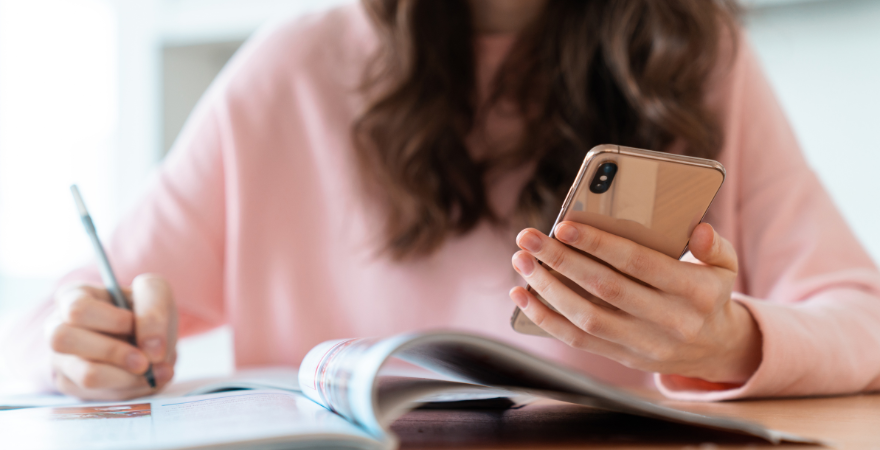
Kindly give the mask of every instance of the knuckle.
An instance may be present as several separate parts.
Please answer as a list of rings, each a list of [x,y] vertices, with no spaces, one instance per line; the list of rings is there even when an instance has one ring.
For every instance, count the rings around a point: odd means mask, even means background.
[[[699,335],[700,328],[697,324],[698,320],[694,320],[693,315],[680,313],[678,314],[668,315],[656,321],[665,331],[665,333],[679,343],[688,344],[695,342]]]
[[[698,314],[705,316],[712,314],[715,309],[717,300],[721,294],[721,288],[720,283],[710,280],[691,280],[687,283],[685,296]]]
[[[96,293],[103,290],[103,288],[84,283],[76,283],[72,284],[69,284],[60,288],[56,291],[55,297],[57,304],[70,304],[84,299],[91,298],[100,299]]]
[[[117,330],[119,330],[120,334],[127,334],[132,333],[133,327],[134,315],[128,311],[124,311],[120,310],[120,314],[115,315],[116,319],[113,319],[113,327]]]
[[[626,259],[623,270],[630,275],[637,275],[646,273],[650,271],[652,265],[650,260],[644,251],[637,251],[630,252],[630,253]]]
[[[702,296],[700,283],[696,282],[696,280],[692,277],[683,277],[680,281],[680,291],[686,298],[691,299],[696,299]]]
[[[70,383],[65,381],[59,377],[55,377],[53,381],[54,386],[61,394],[66,395],[72,396],[76,395],[76,391],[73,388]]]
[[[628,355],[617,358],[618,362],[628,368],[633,369],[640,369],[643,365],[642,361],[639,359],[630,355]]]
[[[64,324],[59,324],[49,331],[49,345],[52,350],[59,353],[66,353],[72,347],[70,342],[72,338],[71,328]]]
[[[565,263],[566,258],[565,253],[565,249],[561,248],[558,248],[554,245],[549,245],[550,248],[544,250],[537,255],[540,260],[550,267],[558,270],[561,265]]]
[[[125,356],[127,352],[122,344],[113,343],[107,346],[102,352],[102,360],[108,362],[118,365],[123,365]]]
[[[708,278],[704,272],[700,278],[694,280],[693,293],[695,298],[704,298],[708,297],[712,298],[719,289],[719,281],[710,276]],[[711,271],[711,268],[706,267],[704,268]]]
[[[692,321],[686,321],[686,322],[678,326],[676,330],[680,341],[689,344],[695,343],[699,339],[703,324]]]
[[[567,289],[562,282],[554,278],[552,280],[548,280],[547,285],[544,290],[542,296],[548,303],[548,305],[553,305],[553,309],[558,309],[557,303],[565,297]]]
[[[596,335],[601,334],[605,326],[597,315],[588,313],[583,313],[574,318],[574,323],[582,330],[591,335]]]
[[[675,353],[669,346],[661,345],[655,345],[647,351],[647,355],[652,361],[659,362],[665,362],[670,361],[674,357]]]
[[[709,296],[707,297],[713,300],[721,300],[725,295],[728,292],[726,288],[727,284],[722,277],[713,277],[713,281],[708,285],[709,291]]]
[[[552,275],[546,274],[545,274],[534,277],[534,279],[529,281],[530,285],[537,291],[541,293],[544,298],[549,295],[553,295],[554,291],[554,281],[559,282]]]
[[[594,254],[600,250],[604,243],[604,239],[600,233],[587,233],[582,240],[582,249],[588,253]]]
[[[583,349],[587,348],[588,340],[582,335],[574,333],[566,336],[563,340],[564,343],[569,346],[576,349]]]
[[[534,311],[530,319],[539,327],[543,329],[547,322],[547,316],[545,312],[541,311]]]
[[[53,385],[61,394],[75,396],[79,394],[77,385],[65,374],[61,368],[57,368],[53,373],[52,380]]]
[[[592,279],[592,286],[594,290],[594,294],[600,298],[609,302],[613,302],[623,296],[623,287],[619,282],[612,277],[606,276],[598,276]]]
[[[87,323],[88,318],[91,313],[91,309],[85,297],[81,296],[70,304],[66,309],[64,317],[64,320],[68,323],[76,325]]]
[[[698,300],[694,304],[697,314],[702,317],[707,317],[715,312],[716,307],[715,302],[711,301]]]
[[[102,387],[103,374],[100,366],[93,363],[87,363],[80,376],[79,383],[83,388],[90,389],[94,389]]]

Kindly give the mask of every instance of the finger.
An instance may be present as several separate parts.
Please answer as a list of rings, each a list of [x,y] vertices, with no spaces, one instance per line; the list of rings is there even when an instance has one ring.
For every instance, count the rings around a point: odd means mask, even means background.
[[[677,260],[629,240],[586,225],[573,222],[561,222],[554,230],[554,236],[562,242],[596,257],[622,272],[665,292],[675,292],[681,288],[681,280],[677,277],[672,277],[668,275],[676,270]]]
[[[654,289],[637,283],[605,265],[586,256],[569,247],[534,230],[526,229],[518,237],[518,244],[539,259],[581,287],[589,293],[608,303],[637,317],[649,318],[658,314],[658,308],[669,307]]]
[[[72,381],[62,372],[56,371],[54,378],[54,384],[57,390],[63,394],[73,396],[88,401],[120,401],[142,396],[149,395],[149,391],[142,394],[144,388],[138,388],[121,390],[99,389],[86,389],[78,385]]]
[[[80,294],[66,295],[59,299],[58,311],[63,322],[73,326],[116,335],[129,335],[133,332],[134,324],[134,316],[132,312],[118,308],[104,301],[97,299],[83,291],[76,291]]]
[[[161,362],[155,364],[152,366],[155,379],[157,385],[157,389],[161,389],[165,385],[169,383],[173,378],[175,372],[174,369],[174,362]]]
[[[93,391],[102,390],[119,391],[135,389],[143,390],[144,395],[149,394],[151,389],[143,376],[135,375],[117,367],[107,364],[86,360],[82,358],[70,355],[60,355],[57,365],[58,370],[73,383],[84,390]]]
[[[149,364],[147,357],[143,352],[126,342],[92,331],[62,323],[55,328],[50,337],[50,346],[53,351],[64,354],[75,355],[88,360],[115,366],[132,374],[141,374],[145,372]]]
[[[738,272],[738,265],[737,256],[732,244],[717,233],[712,226],[706,223],[701,223],[694,229],[689,242],[689,248],[694,257],[707,265],[712,266],[720,267],[734,272]]]
[[[107,290],[100,286],[81,283],[80,283],[63,286],[57,292],[56,297],[60,299],[70,296],[76,297],[83,296],[88,296],[97,300],[112,304],[113,302]]]
[[[511,290],[509,295],[520,308],[522,312],[534,323],[552,336],[572,347],[610,358],[616,359],[628,353],[627,349],[620,345],[603,339],[588,333],[579,328],[566,318],[550,309],[524,288],[516,287]]]
[[[162,362],[166,358],[169,346],[173,346],[176,336],[176,321],[171,317],[176,315],[170,289],[167,283],[161,276],[150,274],[144,274],[134,278],[132,285],[132,295],[135,318],[135,328],[138,346],[143,349],[153,363]]]
[[[597,305],[578,295],[536,262],[533,256],[526,252],[516,252],[513,258],[513,266],[535,291],[539,294],[563,316],[578,328],[594,336],[614,342],[621,343],[626,337],[628,329],[623,319],[610,310]]]
[[[124,400],[149,395],[155,391],[145,383],[139,383],[137,375],[129,379],[132,387],[114,387],[106,382],[107,380],[116,381],[117,385],[128,386],[125,377],[119,377],[102,365],[97,363],[91,363],[75,356],[55,354],[53,358],[54,375],[53,380],[56,387],[61,393],[78,397],[85,400],[102,401]],[[156,366],[156,379],[159,389],[170,381],[174,371],[165,363],[161,363]],[[75,383],[71,378],[77,379]]]

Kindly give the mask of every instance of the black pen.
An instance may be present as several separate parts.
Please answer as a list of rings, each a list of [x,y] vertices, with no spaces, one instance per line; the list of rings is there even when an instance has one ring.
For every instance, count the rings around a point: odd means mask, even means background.
[[[115,305],[120,308],[131,311],[131,308],[123,293],[113,272],[103,247],[98,237],[94,224],[87,210],[83,200],[79,192],[78,187],[74,184],[70,188],[76,204],[81,220],[92,243],[98,262],[99,270],[103,281]],[[152,365],[150,365],[144,375],[151,388],[156,388],[156,383],[152,369]],[[136,337],[133,335],[128,342],[137,347]]]

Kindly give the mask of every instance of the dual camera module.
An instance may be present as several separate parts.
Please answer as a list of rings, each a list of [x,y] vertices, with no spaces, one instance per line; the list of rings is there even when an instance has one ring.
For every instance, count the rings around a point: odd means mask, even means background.
[[[618,166],[612,162],[607,162],[600,165],[593,179],[590,183],[590,191],[597,194],[601,194],[606,192],[609,189],[614,177],[618,170]]]

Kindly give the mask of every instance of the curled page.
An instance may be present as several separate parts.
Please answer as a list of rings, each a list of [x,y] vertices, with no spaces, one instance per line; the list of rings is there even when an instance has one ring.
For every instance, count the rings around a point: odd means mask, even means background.
[[[760,425],[743,421],[697,414],[660,405],[595,380],[586,375],[537,357],[508,345],[488,338],[458,332],[429,332],[397,335],[386,339],[352,339],[326,342],[314,348],[305,358],[299,372],[300,388],[307,397],[361,426],[368,432],[378,437],[387,435],[385,429],[395,419],[428,393],[489,390],[527,394],[610,410],[756,436],[773,443],[782,441],[812,443],[817,441],[768,429]],[[392,356],[437,373],[439,380],[413,379],[390,381],[379,376],[383,366]]]
[[[376,343],[376,339],[348,339],[342,340],[328,341],[318,345],[309,352],[302,362],[299,373],[299,385],[304,395],[323,406],[350,420],[358,422],[352,408],[352,380],[355,370],[368,371],[375,376],[385,359],[384,357],[369,359],[368,352]],[[371,386],[361,386],[355,401],[361,397],[371,397]]]

